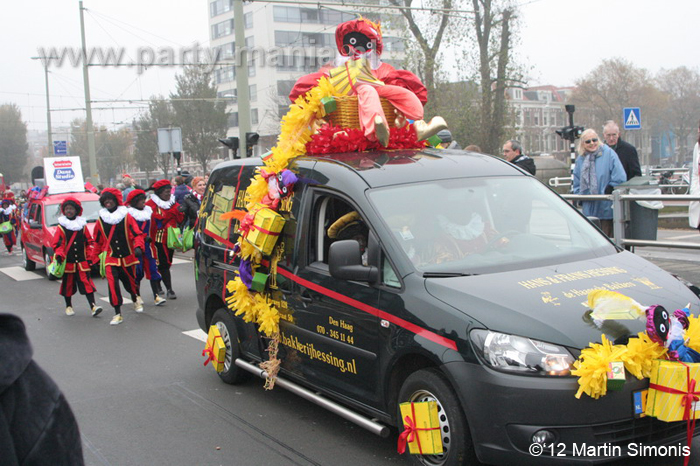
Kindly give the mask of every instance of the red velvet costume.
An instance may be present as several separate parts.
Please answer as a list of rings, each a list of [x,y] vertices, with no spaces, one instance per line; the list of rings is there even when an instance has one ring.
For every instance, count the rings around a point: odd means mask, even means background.
[[[423,106],[427,101],[427,90],[423,84],[416,75],[406,70],[397,70],[389,64],[381,63],[376,69],[372,69],[373,76],[384,83],[384,86],[367,83],[355,83],[350,95],[358,95],[358,108],[360,121],[365,135],[371,140],[375,140],[375,117],[380,116],[386,125],[387,121],[380,103],[380,97],[388,99],[396,109],[407,118],[413,120],[423,120]],[[346,60],[365,58],[376,63],[383,50],[383,45],[380,27],[368,20],[361,18],[340,24],[336,29],[336,44],[342,59],[336,61],[336,67]],[[317,85],[320,78],[327,75],[331,69],[332,65],[326,65],[319,72],[300,77],[290,93],[290,99],[293,103],[299,96],[304,94]],[[359,50],[344,43],[344,38],[353,32],[362,34],[372,41],[376,48],[376,52],[371,49],[367,52],[363,47]]]

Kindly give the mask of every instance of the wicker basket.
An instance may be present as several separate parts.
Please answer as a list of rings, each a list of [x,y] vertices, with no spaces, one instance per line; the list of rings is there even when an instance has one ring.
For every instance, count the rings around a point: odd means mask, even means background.
[[[335,97],[337,107],[335,111],[329,114],[327,117],[333,125],[345,128],[361,128],[360,123],[358,109],[358,101],[357,96],[341,96]],[[384,112],[389,127],[393,127],[395,122],[396,115],[394,106],[386,99],[380,98],[382,108]]]

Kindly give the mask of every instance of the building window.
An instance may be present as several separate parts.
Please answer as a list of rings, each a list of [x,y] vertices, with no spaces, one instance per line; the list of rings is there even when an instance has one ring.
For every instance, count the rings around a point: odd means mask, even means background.
[[[320,57],[313,57],[294,55],[284,55],[279,57],[276,65],[279,71],[306,72],[313,72],[318,71],[319,68],[324,65],[323,59]]]
[[[253,77],[257,74],[256,73],[255,59],[251,59],[248,64],[248,75],[249,77]]]
[[[312,8],[305,8],[285,6],[274,6],[273,13],[273,17],[276,22],[321,24],[336,25],[357,18],[357,15],[351,13],[329,10],[320,10]]]
[[[214,74],[215,83],[219,84],[233,81],[235,78],[235,66],[227,66],[222,68],[217,69]]]
[[[401,38],[393,37],[383,37],[384,46],[384,50],[390,52],[405,52],[405,47],[404,42]]]
[[[251,125],[257,125],[259,124],[258,109],[251,109]]]
[[[255,41],[254,40],[254,36],[249,36],[245,38],[245,44],[248,49],[252,49],[254,46]]]
[[[224,13],[232,10],[233,0],[215,0],[210,3],[210,17],[214,17]]]
[[[291,46],[312,46],[316,47],[329,46],[335,47],[335,38],[334,34],[291,31],[275,31],[275,45],[280,47]]]
[[[215,39],[232,34],[233,30],[233,20],[227,20],[222,22],[215,24],[211,26],[211,35],[212,39]]]
[[[216,56],[217,60],[225,60],[233,58],[235,53],[235,42],[232,42],[216,47],[215,46]]]
[[[249,99],[252,103],[253,102],[257,101],[257,85],[253,84],[254,85],[249,85]]]
[[[231,127],[238,127],[239,125],[238,116],[238,112],[233,112],[229,114],[228,122],[228,126]]]
[[[249,12],[244,14],[244,27],[245,29],[249,29],[253,28],[253,12]]]

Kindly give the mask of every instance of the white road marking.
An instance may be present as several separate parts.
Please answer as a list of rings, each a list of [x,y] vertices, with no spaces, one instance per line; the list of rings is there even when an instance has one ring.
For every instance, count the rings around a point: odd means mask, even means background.
[[[666,240],[675,240],[688,239],[692,238],[699,239],[700,237],[700,235],[698,233],[694,233],[696,234],[688,235],[674,236],[663,239]]]
[[[126,304],[131,304],[134,302],[130,300],[130,299],[123,296],[122,295],[123,303]],[[109,305],[110,301],[109,297],[101,297],[100,300],[107,302]]]
[[[45,278],[44,274],[38,274],[40,273],[26,271],[23,267],[16,266],[14,267],[8,267],[0,269],[0,272],[4,273],[16,281],[23,281],[39,279]]]
[[[201,341],[206,343],[207,339],[207,334],[203,331],[200,329],[197,329],[188,331],[181,332],[185,335]]]

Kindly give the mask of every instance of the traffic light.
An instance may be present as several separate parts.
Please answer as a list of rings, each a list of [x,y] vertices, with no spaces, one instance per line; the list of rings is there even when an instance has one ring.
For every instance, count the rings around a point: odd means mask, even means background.
[[[217,140],[233,151],[233,160],[238,158],[239,141],[239,137],[229,137],[227,138],[220,138]]]
[[[257,145],[259,138],[259,134],[254,132],[247,132],[246,135],[246,156],[248,157],[252,157],[253,155],[253,146]]]
[[[583,132],[584,128],[580,126],[568,126],[555,131],[561,138],[565,140],[572,141],[579,138]]]

